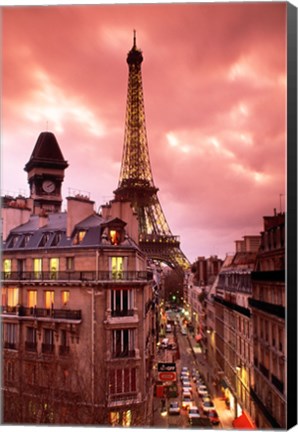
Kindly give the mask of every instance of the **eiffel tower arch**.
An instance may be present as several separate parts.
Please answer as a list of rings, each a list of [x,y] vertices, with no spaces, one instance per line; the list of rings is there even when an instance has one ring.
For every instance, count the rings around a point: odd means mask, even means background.
[[[139,243],[141,248],[151,259],[167,263],[171,267],[178,270],[186,270],[190,265],[189,261],[181,250],[179,237],[172,234],[164,214],[157,195],[158,189],[154,184],[149,155],[149,149],[147,139],[142,81],[141,64],[143,60],[142,51],[136,48],[136,33],[134,32],[133,46],[127,56],[127,61],[129,70],[124,142],[122,161],[118,186],[114,193],[116,199],[130,201],[138,217],[139,225]]]

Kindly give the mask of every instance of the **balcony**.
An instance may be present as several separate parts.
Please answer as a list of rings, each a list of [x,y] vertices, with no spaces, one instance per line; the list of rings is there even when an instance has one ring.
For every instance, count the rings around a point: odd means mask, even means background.
[[[11,307],[1,306],[1,312],[4,316],[5,314],[9,315],[12,314],[21,317],[46,318],[70,320],[82,320],[82,315],[81,310],[55,309],[38,308],[34,307],[28,308],[22,306],[16,307]]]
[[[276,376],[272,374],[271,377],[272,384],[276,387],[279,392],[283,394],[284,390],[284,383],[276,377]]]
[[[37,344],[36,342],[26,341],[25,342],[25,350],[29,352],[37,352]]]
[[[285,319],[285,307],[280,305],[275,304],[262,301],[254,299],[255,298],[249,298],[249,304],[250,306],[267,313],[273,315],[274,315],[280,318]]]
[[[50,283],[71,282],[76,282],[119,281],[148,281],[152,279],[153,273],[149,271],[124,271],[120,272],[108,271],[65,271],[51,272],[47,271],[41,272],[32,272],[1,272],[1,280],[8,282],[46,282]]]
[[[133,316],[134,314],[134,310],[132,309],[129,309],[125,310],[115,310],[111,312],[111,316],[114,317],[120,317]]]
[[[47,354],[53,354],[54,352],[54,345],[52,344],[42,343],[42,353]]]
[[[70,347],[66,345],[59,345],[59,355],[64,356],[64,355],[68,355],[70,351]]]
[[[112,357],[113,359],[124,358],[134,358],[136,353],[135,354],[135,350],[123,350],[125,351],[114,352],[112,353]]]

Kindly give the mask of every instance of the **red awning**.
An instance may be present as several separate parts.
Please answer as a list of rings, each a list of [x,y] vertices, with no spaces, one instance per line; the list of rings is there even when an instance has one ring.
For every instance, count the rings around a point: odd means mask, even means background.
[[[202,335],[200,334],[195,336],[195,340],[198,342],[202,339]]]
[[[242,415],[237,418],[233,421],[233,427],[237,429],[256,429],[255,425],[254,424],[247,414],[244,412],[242,412]]]

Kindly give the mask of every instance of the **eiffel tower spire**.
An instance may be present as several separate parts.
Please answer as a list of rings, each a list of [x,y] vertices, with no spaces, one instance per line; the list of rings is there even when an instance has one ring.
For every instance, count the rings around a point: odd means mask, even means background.
[[[126,57],[129,69],[128,87],[123,154],[118,187],[114,192],[116,199],[127,200],[131,202],[139,220],[140,245],[150,258],[166,262],[172,267],[186,269],[191,264],[180,249],[179,237],[172,234],[163,212],[157,195],[158,189],[154,184],[150,162],[145,119],[144,101],[142,81],[141,66],[143,59],[142,51],[136,47],[136,32],[134,30],[133,46]]]

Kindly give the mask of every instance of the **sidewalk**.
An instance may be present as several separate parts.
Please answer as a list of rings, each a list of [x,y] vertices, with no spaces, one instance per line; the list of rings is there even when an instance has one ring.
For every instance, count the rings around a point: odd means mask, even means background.
[[[199,371],[203,376],[212,397],[217,411],[220,418],[222,429],[234,429],[232,424],[234,417],[231,412],[227,407],[220,391],[216,387],[213,382],[212,375],[212,369],[205,359],[203,353],[199,353],[194,351],[194,349],[197,345],[195,339],[188,332],[187,336],[192,352],[196,366],[199,370]]]

